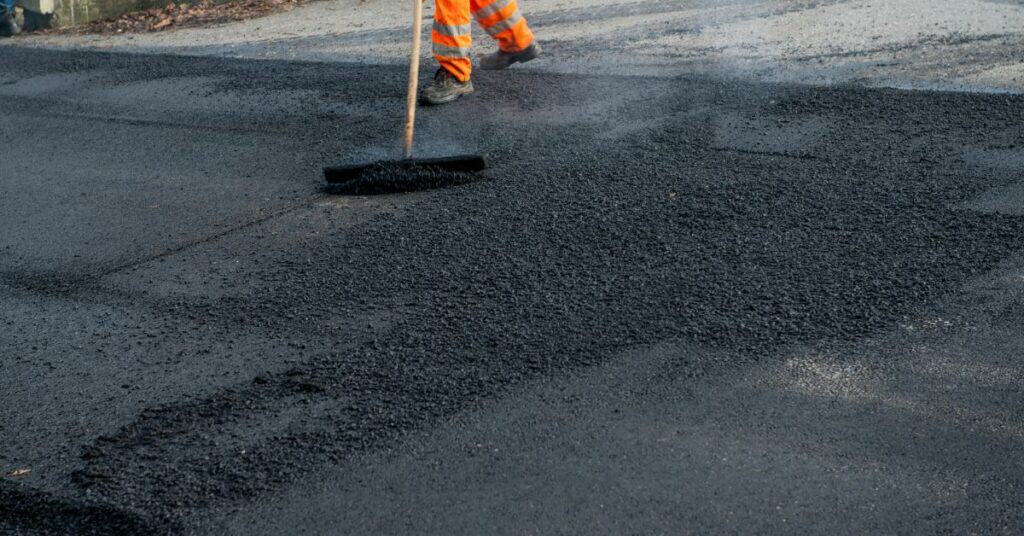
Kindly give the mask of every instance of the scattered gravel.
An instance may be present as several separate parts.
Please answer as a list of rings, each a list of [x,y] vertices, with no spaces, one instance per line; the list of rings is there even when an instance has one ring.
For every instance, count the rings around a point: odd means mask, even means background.
[[[58,35],[74,35],[97,34],[105,35],[154,32],[183,28],[190,28],[214,25],[256,18],[289,11],[309,0],[245,0],[225,2],[216,2],[212,0],[201,0],[195,3],[172,3],[163,8],[155,8],[125,13],[116,17],[99,20],[73,27],[45,30],[39,33]]]

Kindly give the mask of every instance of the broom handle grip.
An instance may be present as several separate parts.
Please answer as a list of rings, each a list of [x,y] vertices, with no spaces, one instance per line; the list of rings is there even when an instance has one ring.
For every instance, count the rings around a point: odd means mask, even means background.
[[[412,155],[412,150],[416,109],[416,94],[418,82],[422,20],[423,0],[412,0],[414,7],[414,12],[412,49],[410,60],[406,118],[404,133],[404,158],[409,159]]]

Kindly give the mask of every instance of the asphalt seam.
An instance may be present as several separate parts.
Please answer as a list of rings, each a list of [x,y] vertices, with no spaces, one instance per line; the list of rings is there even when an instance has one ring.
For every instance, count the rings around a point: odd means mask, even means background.
[[[137,267],[159,259],[165,258],[198,246],[209,243],[239,231],[247,229],[309,206],[329,196],[324,193],[317,193],[285,205],[261,217],[247,221],[199,239],[181,244],[144,258],[138,259],[119,265],[96,274],[93,278],[98,280],[121,271]]]
[[[329,193],[317,193],[277,208],[263,216],[234,225],[212,234],[201,237],[195,240],[185,242],[159,252],[91,273],[77,276],[64,273],[44,273],[32,274],[27,277],[25,273],[13,270],[0,270],[0,283],[9,288],[17,289],[35,294],[58,295],[81,294],[88,284],[98,282],[104,278],[122,271],[138,267],[153,261],[168,257],[217,240],[307,207],[318,201],[330,197]]]

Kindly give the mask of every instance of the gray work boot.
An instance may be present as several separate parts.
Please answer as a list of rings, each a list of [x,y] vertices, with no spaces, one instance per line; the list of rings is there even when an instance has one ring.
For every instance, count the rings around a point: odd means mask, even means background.
[[[505,52],[501,51],[481,57],[479,61],[479,68],[486,70],[498,70],[505,69],[515,63],[522,63],[527,62],[539,56],[542,52],[540,47],[537,43],[533,43],[523,50],[518,52]]]
[[[19,34],[20,30],[14,20],[12,15],[8,13],[4,13],[3,15],[0,15],[0,37],[9,37]]]
[[[474,91],[472,81],[468,80],[463,83],[458,81],[453,75],[443,68],[439,68],[435,74],[433,82],[429,85],[423,88],[420,93],[420,99],[421,103],[429,105],[436,105],[451,102]]]

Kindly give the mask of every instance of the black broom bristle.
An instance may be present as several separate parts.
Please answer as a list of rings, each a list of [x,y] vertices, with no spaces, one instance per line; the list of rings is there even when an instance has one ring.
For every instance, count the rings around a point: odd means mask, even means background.
[[[391,161],[380,161],[368,164],[328,167],[324,169],[325,178],[334,192],[362,195],[406,192],[436,188],[461,184],[474,180],[474,173],[486,169],[486,161],[481,155],[461,155],[440,158],[395,160]]]

